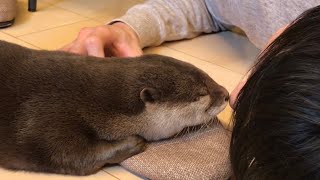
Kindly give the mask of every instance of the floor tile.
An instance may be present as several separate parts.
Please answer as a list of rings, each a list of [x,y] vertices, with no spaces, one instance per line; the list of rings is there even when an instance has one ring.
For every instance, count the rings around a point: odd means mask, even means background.
[[[50,4],[39,1],[38,6],[38,11],[34,13],[27,11],[27,1],[25,0],[24,1],[20,0],[18,3],[19,9],[14,25],[8,28],[1,30],[6,33],[15,36],[19,36],[48,29],[55,27],[60,26],[85,20],[86,18],[76,14],[54,6]]]
[[[220,121],[224,128],[231,131],[233,126],[232,120],[232,116],[233,110],[230,106],[229,103],[226,108],[220,113],[219,113],[217,117],[218,117],[219,121]]]
[[[170,43],[164,45],[168,47],[185,53],[203,60],[217,64],[239,73],[245,74],[255,61],[255,58],[258,54],[260,50],[253,46],[245,37],[229,32],[221,32],[223,33],[212,34],[201,36],[197,38],[189,40],[181,41]]]
[[[60,48],[65,45],[73,41],[77,36],[80,30],[85,27],[92,27],[101,24],[97,22],[92,20],[86,20],[88,21],[83,21],[68,25],[43,31],[37,33],[33,33],[28,35],[20,36],[21,39],[27,42],[43,49],[51,50],[55,50]]]
[[[143,178],[137,176],[128,171],[120,166],[115,166],[111,167],[108,167],[103,170],[110,174],[122,180],[142,180]]]
[[[112,19],[120,16],[125,13],[127,9],[128,9],[135,4],[136,4],[142,1],[132,0],[94,0],[93,4],[92,1],[84,0],[66,0],[64,1],[60,1],[55,4],[57,6],[65,9],[82,15],[83,16],[97,19],[101,21],[105,21],[106,22]]]
[[[66,1],[64,0],[40,0],[46,3],[53,4],[60,3],[58,2]]]
[[[11,36],[4,33],[0,32],[0,40],[2,40],[17,44],[19,44],[19,45],[34,49],[39,49],[39,48],[32,45],[21,40]]]
[[[17,172],[9,171],[4,169],[0,169],[0,179],[3,180],[117,180],[119,179],[109,174],[104,171],[103,170],[93,175],[87,176],[69,176],[63,175],[47,174],[39,173],[21,172]]]

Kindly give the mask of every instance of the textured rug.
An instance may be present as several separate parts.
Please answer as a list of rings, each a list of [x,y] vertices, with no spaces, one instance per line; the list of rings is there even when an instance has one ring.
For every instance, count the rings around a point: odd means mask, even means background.
[[[128,170],[136,174],[149,179],[172,180],[197,180],[206,179],[219,180],[228,179],[231,175],[231,169],[229,157],[230,132],[227,132],[219,123],[211,123],[211,125],[191,133],[168,140],[149,144],[145,152],[139,154],[128,159],[121,163],[122,166]]]

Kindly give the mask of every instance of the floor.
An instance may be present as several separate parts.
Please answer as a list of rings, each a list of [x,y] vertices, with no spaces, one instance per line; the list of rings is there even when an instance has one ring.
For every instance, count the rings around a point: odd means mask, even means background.
[[[34,49],[41,49],[56,50],[74,39],[81,28],[99,25],[107,22],[114,18],[118,17],[135,4],[143,2],[143,0],[96,0],[92,1],[84,0],[38,0],[38,11],[34,13],[27,12],[27,0],[18,0],[19,11],[16,20],[15,25],[9,28],[0,30],[0,39],[16,43]],[[168,43],[166,43],[158,47],[150,48],[144,50],[145,53],[156,53],[174,57],[181,60],[191,63],[207,72],[215,81],[224,86],[231,92],[236,85],[254,62],[254,60],[259,52],[245,37],[229,32],[223,32],[223,33],[204,35],[194,39]],[[141,178],[127,171],[119,166],[114,166],[102,170],[98,173],[94,175],[86,177],[80,177],[52,175],[18,172],[13,172],[0,169],[0,179],[22,179],[26,180],[43,179],[56,179],[63,180],[82,179],[86,180],[111,179],[115,179],[132,180]],[[228,129],[231,113],[231,108],[227,107],[219,116],[223,125]]]

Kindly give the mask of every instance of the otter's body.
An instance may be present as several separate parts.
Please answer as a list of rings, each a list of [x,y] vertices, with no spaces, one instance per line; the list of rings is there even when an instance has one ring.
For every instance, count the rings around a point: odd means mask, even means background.
[[[151,140],[157,140],[169,137],[180,131],[185,127],[207,122],[225,107],[226,90],[217,84],[207,75],[193,66],[168,57],[156,55],[150,55],[134,58],[102,58],[86,57],[60,52],[30,50],[26,48],[5,42],[0,40],[0,161],[0,166],[9,169],[80,175],[87,175],[95,172],[106,164],[118,163],[127,158],[142,151],[144,147],[144,139]]]

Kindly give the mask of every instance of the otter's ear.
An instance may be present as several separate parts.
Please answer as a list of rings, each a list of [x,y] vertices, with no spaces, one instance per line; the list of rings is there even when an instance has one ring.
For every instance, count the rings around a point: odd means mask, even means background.
[[[140,93],[140,97],[142,101],[146,103],[147,102],[151,103],[156,101],[156,100],[160,99],[160,94],[156,89],[152,88],[144,88]]]

